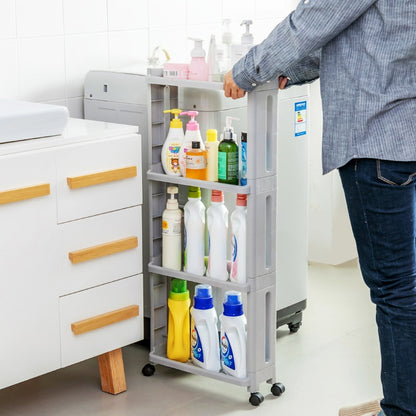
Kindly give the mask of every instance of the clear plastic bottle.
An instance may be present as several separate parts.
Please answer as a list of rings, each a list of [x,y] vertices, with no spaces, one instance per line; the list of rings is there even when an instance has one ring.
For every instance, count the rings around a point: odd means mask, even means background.
[[[236,291],[227,291],[224,296],[223,313],[220,317],[221,329],[221,361],[223,372],[239,378],[245,378],[247,374],[246,365],[246,348],[247,338],[246,327],[247,321],[243,311],[243,307],[241,293]]]
[[[192,360],[194,364],[206,369],[210,371],[219,372],[221,367],[220,361],[219,338],[217,324],[218,318],[213,304],[212,289],[210,285],[204,284],[200,284],[195,287],[194,304],[190,311],[191,315],[191,350]]]
[[[228,210],[225,206],[223,192],[216,190],[212,190],[211,200],[211,204],[207,211],[207,225],[209,237],[209,246],[208,261],[207,276],[213,279],[224,281],[228,281],[227,260],[227,247],[228,225]]]
[[[230,281],[238,283],[245,283],[247,279],[246,272],[246,237],[247,199],[247,195],[237,194],[237,199],[236,206],[231,215],[231,225],[232,235],[231,239],[232,247],[232,260],[230,276]]]
[[[204,261],[205,247],[204,243],[205,239],[205,207],[201,200],[201,192],[199,187],[189,187],[188,192],[188,201],[184,207],[184,229],[185,233],[184,238],[184,271],[198,275],[203,276],[205,266]]]
[[[186,281],[179,279],[172,279],[171,286],[171,290],[169,294],[168,303],[169,316],[168,318],[167,357],[172,360],[183,362],[186,362],[190,357],[190,315],[189,311],[190,305],[189,292],[187,289]]]
[[[193,179],[206,180],[207,172],[207,150],[200,150],[200,142],[196,141],[192,141],[192,148],[187,151],[186,156],[186,177]]]
[[[182,212],[178,206],[178,201],[175,197],[175,194],[178,194],[178,187],[174,186],[167,187],[167,193],[172,196],[167,201],[166,209],[162,212],[162,266],[168,268],[176,270],[181,270],[182,262],[181,260],[182,256]]]
[[[183,142],[179,154],[179,160],[180,172],[182,176],[186,177],[186,152],[192,148],[192,141],[200,141],[200,150],[205,150],[205,146],[202,140],[198,123],[194,118],[199,114],[198,111],[187,111],[179,114],[182,115],[188,115],[192,118],[187,124]]]

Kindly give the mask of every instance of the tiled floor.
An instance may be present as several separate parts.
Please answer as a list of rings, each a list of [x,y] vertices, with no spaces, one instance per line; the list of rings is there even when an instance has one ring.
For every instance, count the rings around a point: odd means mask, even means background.
[[[340,406],[375,398],[381,396],[379,353],[374,317],[375,309],[371,303],[355,261],[337,267],[311,264],[309,272],[308,306],[304,314],[303,325],[297,334],[290,334],[286,327],[277,330],[277,379],[286,385],[286,391],[279,399],[271,395],[270,386],[265,383],[260,386],[265,399],[259,407],[253,407],[248,402],[249,395],[245,389],[213,380],[158,366],[154,377],[146,378],[141,375],[141,369],[147,362],[147,349],[136,344],[123,349],[128,391],[117,396],[100,392],[97,360],[93,359],[8,388],[0,391],[0,416],[213,416],[217,415],[238,416],[246,415],[319,416],[336,416]]]

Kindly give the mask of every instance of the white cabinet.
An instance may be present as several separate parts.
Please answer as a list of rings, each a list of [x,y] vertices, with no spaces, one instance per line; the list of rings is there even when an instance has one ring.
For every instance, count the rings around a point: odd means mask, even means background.
[[[143,338],[141,167],[140,137],[134,127],[79,120],[71,120],[63,136],[4,144],[0,146],[0,326],[3,334],[0,346],[0,388],[8,386],[82,360],[114,350]]]

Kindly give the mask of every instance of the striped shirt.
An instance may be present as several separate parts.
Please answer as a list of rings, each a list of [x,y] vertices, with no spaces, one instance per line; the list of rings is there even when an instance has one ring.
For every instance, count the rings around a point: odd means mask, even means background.
[[[321,81],[323,120],[322,157],[324,174],[341,166],[354,158],[369,158],[399,161],[416,161],[416,0],[302,0],[295,11],[279,24],[262,43],[252,48],[233,68],[233,78],[238,86],[247,91],[253,90],[255,86],[282,75],[290,78],[288,85],[309,82],[319,77]]]

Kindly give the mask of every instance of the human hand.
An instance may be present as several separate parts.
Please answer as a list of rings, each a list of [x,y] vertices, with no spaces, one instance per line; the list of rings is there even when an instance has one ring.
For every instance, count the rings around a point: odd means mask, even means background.
[[[283,90],[286,86],[288,79],[288,78],[283,76],[279,76],[279,89]]]
[[[231,97],[232,99],[236,99],[244,97],[246,93],[247,92],[242,89],[240,89],[234,81],[232,76],[232,72],[231,70],[225,74],[224,79],[223,87],[225,96],[227,97]]]

